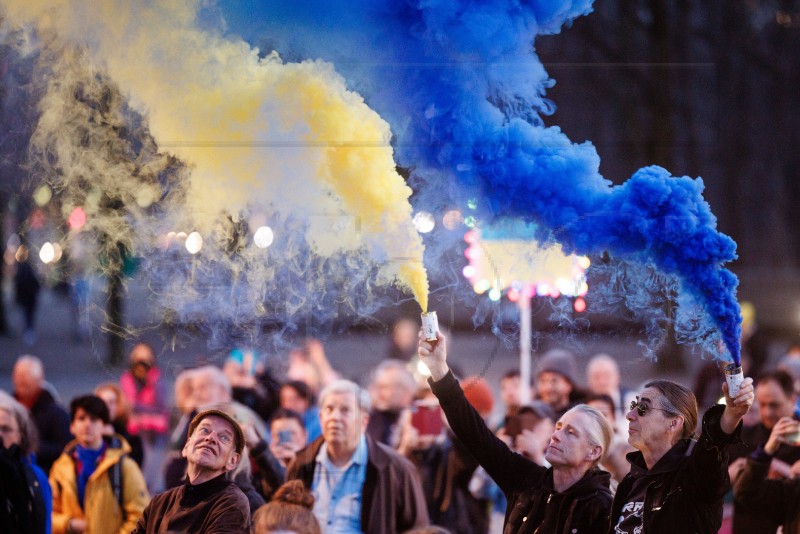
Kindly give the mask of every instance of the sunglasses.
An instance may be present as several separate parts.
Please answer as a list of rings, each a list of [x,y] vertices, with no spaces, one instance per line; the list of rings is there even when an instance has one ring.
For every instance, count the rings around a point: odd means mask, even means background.
[[[643,403],[639,401],[638,395],[630,404],[630,411],[635,409],[640,417],[644,417],[650,410],[656,410],[661,411],[669,415],[674,416],[675,414],[667,410],[662,409],[653,407]]]

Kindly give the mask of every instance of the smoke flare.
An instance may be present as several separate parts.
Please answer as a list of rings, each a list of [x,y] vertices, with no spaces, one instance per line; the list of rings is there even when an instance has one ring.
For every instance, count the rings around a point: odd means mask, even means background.
[[[406,202],[411,191],[393,177],[389,128],[379,117],[391,124],[397,163],[412,170],[416,205],[434,212],[446,203],[477,199],[477,214],[485,221],[514,216],[537,224],[539,242],[558,241],[567,253],[591,254],[608,251],[618,259],[651,265],[679,282],[677,327],[692,329],[682,333],[714,353],[721,338],[735,362],[739,355],[740,321],[735,276],[723,264],[736,258],[734,241],[716,230],[716,220],[702,196],[703,180],[672,176],[664,168],[646,167],[617,187],[599,175],[599,154],[589,142],[574,144],[555,126],[546,127],[543,119],[554,107],[543,95],[552,83],[533,49],[536,36],[557,33],[576,18],[590,13],[592,0],[528,1],[407,0],[287,3],[268,0],[218,3],[229,20],[250,20],[250,33],[288,58],[317,60],[285,64],[276,53],[263,56],[243,41],[222,37],[224,26],[205,20],[210,29],[197,30],[198,2],[69,2],[54,8],[51,1],[9,2],[7,11],[15,21],[37,21],[43,35],[51,29],[72,42],[84,42],[148,117],[155,140],[192,165],[192,181],[187,193],[192,218],[211,224],[223,209],[237,219],[252,211],[253,198],[277,198],[282,206],[278,218],[298,227],[314,226],[306,235],[315,251],[354,250],[363,245],[392,266],[378,277],[385,281],[398,273],[419,299],[426,284],[420,261],[422,246],[407,224],[383,241],[380,234],[411,215]],[[397,198],[374,211],[363,205],[384,200],[381,188],[354,190],[362,164],[388,179]],[[376,234],[331,232],[326,217],[352,213],[355,205],[367,210],[353,227],[378,230]],[[360,117],[359,128],[337,123],[351,115]],[[306,217],[309,205],[324,222]],[[703,307],[703,316],[694,321],[695,303]],[[405,250],[414,252],[414,261],[405,262]],[[391,206],[402,206],[398,213],[386,214]],[[367,105],[346,86],[365,96]]]
[[[487,222],[508,216],[538,223],[540,242],[559,241],[567,253],[589,254],[607,252],[622,260],[654,264],[662,273],[679,278],[679,303],[699,303],[703,311],[700,324],[684,315],[695,315],[696,306],[679,306],[676,327],[692,324],[692,331],[678,332],[679,338],[695,340],[713,354],[719,353],[718,340],[723,339],[730,357],[738,362],[741,329],[736,276],[722,266],[736,258],[734,241],[716,230],[716,220],[703,197],[703,180],[674,176],[657,166],[641,169],[622,185],[614,186],[599,174],[600,157],[590,142],[575,144],[555,126],[545,127],[542,117],[553,112],[553,104],[543,97],[552,83],[533,49],[536,36],[557,33],[577,17],[591,13],[592,0],[533,0],[529,2],[445,0],[392,0],[378,4],[365,1],[303,4],[303,8],[279,7],[279,2],[267,0],[251,3],[266,14],[258,28],[269,43],[297,57],[320,57],[332,62],[392,126],[397,136],[398,163],[412,168],[420,190],[416,203],[426,209],[437,205],[437,198],[477,199],[480,217]],[[324,42],[314,36],[321,31],[327,32]],[[269,13],[280,13],[280,19],[269,17]]]
[[[191,310],[180,290],[198,298],[197,288],[216,294],[205,314],[221,313],[231,322],[280,312],[263,310],[263,298],[276,289],[280,269],[312,269],[295,274],[318,280],[295,286],[297,291],[328,291],[317,270],[304,261],[292,261],[292,255],[314,255],[334,260],[323,265],[352,271],[352,278],[366,284],[398,284],[411,290],[424,311],[427,307],[428,279],[422,262],[423,245],[411,222],[410,189],[395,168],[389,125],[352,92],[330,64],[318,60],[285,64],[275,52],[260,58],[258,51],[240,39],[223,36],[219,26],[204,27],[200,12],[206,3],[190,1],[12,1],[2,2],[9,20],[16,24],[33,24],[44,47],[54,50],[82,50],[84,65],[65,59],[74,52],[46,54],[41,61],[62,62],[42,68],[50,74],[48,98],[42,101],[42,115],[33,149],[38,165],[51,168],[62,192],[87,189],[86,181],[107,175],[93,186],[126,206],[136,199],[116,193],[116,189],[134,189],[164,203],[159,220],[136,217],[92,222],[107,231],[111,241],[139,245],[135,252],[146,255],[159,251],[122,233],[124,224],[135,222],[135,231],[153,237],[171,230],[198,231],[205,237],[202,254],[192,259],[192,269],[180,282],[163,262],[151,256],[149,260],[164,279],[154,282],[154,289],[181,313]],[[158,149],[176,155],[189,169],[190,178],[181,199],[168,199],[164,187],[143,192],[141,179],[123,160],[97,158],[88,166],[78,140],[64,139],[75,131],[57,128],[56,108],[62,122],[81,119],[70,112],[72,93],[56,90],[66,78],[87,77],[103,71],[145,119]],[[290,256],[243,249],[241,242],[253,217],[279,224],[274,249]],[[238,304],[229,310],[221,285],[238,285],[252,294],[231,300]],[[215,264],[228,274],[214,273]],[[328,272],[328,283],[338,277]]]

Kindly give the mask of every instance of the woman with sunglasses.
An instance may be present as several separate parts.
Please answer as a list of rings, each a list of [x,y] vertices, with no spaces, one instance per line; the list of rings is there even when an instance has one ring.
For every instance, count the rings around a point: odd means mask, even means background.
[[[432,344],[424,340],[421,334],[418,349],[420,360],[431,370],[430,386],[437,397],[454,434],[504,492],[508,501],[503,533],[605,533],[608,525],[612,495],[609,488],[610,475],[596,467],[609,447],[613,432],[610,424],[597,409],[581,404],[567,411],[558,421],[545,452],[545,458],[552,466],[546,468],[513,451],[489,430],[481,417],[470,404],[458,382],[446,364],[446,337],[439,332],[437,342]]]
[[[699,438],[693,439],[698,417],[697,405],[694,393],[681,385],[665,380],[655,380],[648,383],[632,403],[626,417],[629,422],[629,443],[638,450],[627,455],[632,470],[619,484],[612,508],[610,533],[618,534],[649,533],[717,533],[722,521],[723,498],[729,487],[726,446],[741,441],[741,420],[754,401],[754,391],[751,378],[745,378],[735,399],[728,397],[727,384],[722,385],[727,404],[712,406],[704,416]]]

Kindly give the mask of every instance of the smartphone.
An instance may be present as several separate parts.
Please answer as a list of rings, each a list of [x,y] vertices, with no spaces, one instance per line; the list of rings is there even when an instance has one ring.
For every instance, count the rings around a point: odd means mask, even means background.
[[[439,435],[442,431],[444,425],[442,417],[442,412],[441,407],[437,404],[432,404],[415,402],[411,409],[411,424],[417,430],[420,435]]]
[[[290,430],[282,430],[278,432],[278,444],[281,445],[288,443],[290,443],[292,438],[292,435]]]

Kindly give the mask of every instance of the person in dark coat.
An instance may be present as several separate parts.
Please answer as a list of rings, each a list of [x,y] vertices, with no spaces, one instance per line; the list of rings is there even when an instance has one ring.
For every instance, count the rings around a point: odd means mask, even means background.
[[[15,298],[17,304],[22,308],[24,320],[24,329],[23,340],[26,346],[31,347],[35,341],[35,318],[39,294],[41,285],[35,271],[28,258],[26,252],[24,260],[18,263],[14,278]]]
[[[46,475],[39,466],[33,463],[31,458],[37,443],[37,431],[25,408],[5,392],[0,392],[0,522],[3,532],[10,534],[51,534],[52,492]]]
[[[452,431],[503,491],[508,500],[503,533],[540,532],[557,533],[572,532],[605,533],[612,501],[609,485],[610,475],[596,468],[610,444],[613,432],[610,424],[600,412],[585,405],[578,405],[567,411],[558,421],[544,456],[552,466],[546,468],[509,449],[507,445],[490,431],[479,414],[470,404],[446,362],[447,339],[438,331],[438,341],[434,346],[420,335],[419,356],[432,373],[429,382],[444,411]]]
[[[44,367],[40,359],[30,355],[25,355],[18,358],[12,372],[12,379],[14,387],[14,397],[24,406],[28,409],[39,434],[39,444],[36,456],[36,462],[44,472],[48,473],[53,463],[61,454],[65,446],[72,438],[70,431],[70,417],[66,410],[58,404],[52,394],[45,387]]]
[[[757,448],[748,458],[745,467],[734,482],[734,494],[736,506],[757,518],[764,518],[771,522],[776,522],[781,525],[783,534],[800,534],[800,479],[796,478],[776,480],[768,478],[771,461],[781,445],[800,448],[800,422],[790,417],[783,417],[775,424],[766,444]],[[796,477],[799,469],[792,467],[793,473]]]
[[[691,439],[697,424],[698,412],[695,396],[687,387],[665,380],[655,380],[648,383],[632,403],[626,417],[629,422],[629,443],[638,450],[627,455],[631,470],[620,483],[614,498],[609,533],[626,534],[645,532],[651,534],[683,532],[717,534],[722,522],[723,499],[729,487],[727,446],[741,440],[741,421],[754,401],[754,391],[751,377],[741,383],[739,394],[734,398],[728,397],[727,384],[723,385],[727,405],[714,405],[704,415],[699,440]]]
[[[742,431],[742,443],[732,445],[729,449],[730,464],[728,471],[731,480],[734,484],[738,475],[746,464],[747,458],[759,448],[765,445],[778,421],[785,417],[792,417],[797,400],[792,377],[784,371],[774,370],[761,374],[755,381],[755,395],[758,414],[758,423],[744,427]],[[734,501],[733,520],[733,534],[748,534],[754,532],[774,532],[781,523],[780,517],[771,517],[751,511],[740,506],[740,501]],[[792,478],[791,467],[794,463],[800,461],[800,448],[779,441],[777,450],[772,453],[770,466],[771,478]]]
[[[404,420],[403,437],[399,451],[411,461],[417,469],[426,499],[428,511],[433,524],[446,527],[451,531],[461,534],[484,534],[489,532],[489,500],[476,498],[469,489],[470,482],[478,464],[467,448],[448,430],[443,439],[439,438],[434,441],[428,436],[421,437]]]
[[[370,410],[370,400],[368,394],[352,381],[336,380],[322,390],[319,401],[322,436],[300,451],[287,469],[287,480],[301,480],[314,496],[315,502],[313,511],[325,531],[338,532],[400,533],[430,523],[424,497],[416,472],[410,462],[392,449],[375,441],[365,434]]]

